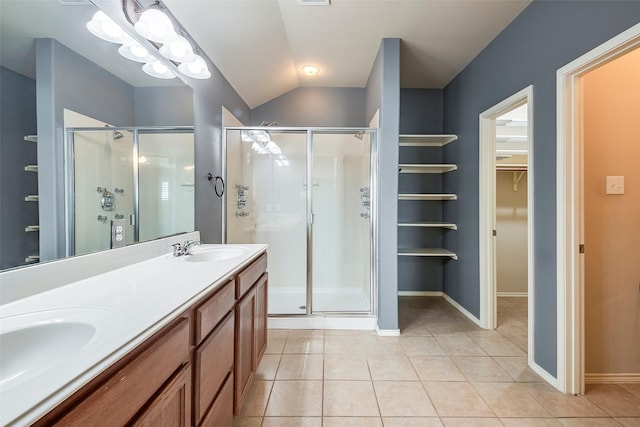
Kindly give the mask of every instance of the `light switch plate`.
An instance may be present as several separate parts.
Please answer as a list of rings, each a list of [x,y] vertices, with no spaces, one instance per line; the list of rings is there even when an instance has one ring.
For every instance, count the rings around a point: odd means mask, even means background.
[[[606,176],[606,195],[619,195],[624,194],[624,176]]]

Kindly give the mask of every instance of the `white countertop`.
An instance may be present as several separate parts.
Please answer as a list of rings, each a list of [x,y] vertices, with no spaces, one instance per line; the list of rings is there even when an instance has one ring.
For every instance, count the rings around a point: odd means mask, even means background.
[[[90,341],[79,351],[59,357],[52,356],[47,361],[49,369],[34,369],[13,384],[11,379],[0,385],[0,425],[27,425],[37,420],[134,348],[140,344],[209,292],[217,287],[267,249],[266,245],[248,244],[244,245],[228,245],[246,247],[248,252],[239,256],[212,262],[188,262],[185,257],[173,257],[170,253],[28,297],[0,306],[0,332],[11,331],[13,324],[31,318],[35,323],[45,319],[49,322],[81,322],[89,318],[96,331]],[[34,340],[28,344],[34,360],[42,360],[43,345]],[[202,248],[227,245],[203,245]]]

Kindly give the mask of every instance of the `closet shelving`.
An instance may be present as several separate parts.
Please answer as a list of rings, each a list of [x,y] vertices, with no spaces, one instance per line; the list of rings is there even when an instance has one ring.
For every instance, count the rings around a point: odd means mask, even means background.
[[[39,254],[33,254],[25,257],[25,263],[35,263],[40,261],[40,258]],[[25,233],[36,233],[40,231],[40,226],[36,224],[32,225],[27,225],[25,228]],[[27,164],[24,168],[25,172],[38,173],[38,164]],[[24,197],[24,202],[39,202],[39,196],[36,194],[29,194]],[[38,136],[32,134],[30,135],[25,135],[23,139],[28,143],[38,143]]]
[[[399,142],[399,147],[416,147],[421,148],[442,147],[458,139],[456,135],[406,135],[400,135]],[[440,163],[432,164],[407,163],[398,164],[399,174],[444,174],[457,170],[457,165]],[[444,248],[435,247],[422,247],[418,248],[398,248],[398,256],[425,257],[439,257],[457,260],[457,254]],[[457,195],[450,193],[398,193],[398,201],[439,201],[444,202],[457,200]],[[402,221],[398,223],[398,227],[414,227],[418,229],[430,229],[457,230],[457,224],[444,221],[429,221],[429,217],[419,221]]]

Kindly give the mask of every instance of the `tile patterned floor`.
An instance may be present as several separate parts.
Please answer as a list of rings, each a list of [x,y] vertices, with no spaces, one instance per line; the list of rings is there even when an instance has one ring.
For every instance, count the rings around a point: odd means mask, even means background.
[[[527,367],[527,319],[525,298],[498,298],[498,328],[494,331],[485,331],[477,327],[440,297],[416,298],[402,297],[400,301],[401,337],[380,337],[372,332],[320,330],[269,330],[269,344],[242,413],[235,419],[235,427],[427,427],[443,426],[468,427],[607,426],[640,426],[640,385],[588,385],[586,396],[567,396],[556,391]]]

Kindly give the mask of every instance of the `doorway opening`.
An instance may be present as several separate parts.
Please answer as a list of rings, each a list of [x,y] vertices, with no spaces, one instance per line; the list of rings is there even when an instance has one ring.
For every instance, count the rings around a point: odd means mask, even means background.
[[[584,95],[584,78],[586,74],[640,47],[640,23],[558,70],[557,75],[557,226],[558,342],[558,388],[565,393],[574,394],[585,394],[585,254],[588,250],[585,245],[585,175],[586,169],[584,143],[585,138]],[[605,194],[605,182],[600,189]],[[637,283],[634,283],[636,292],[637,296]]]
[[[503,332],[528,355],[528,364],[535,372],[548,379],[543,370],[535,366],[533,355],[533,324],[534,309],[533,250],[533,87],[529,86],[484,112],[480,116],[480,221],[480,323],[483,328],[490,329],[503,328]]]

